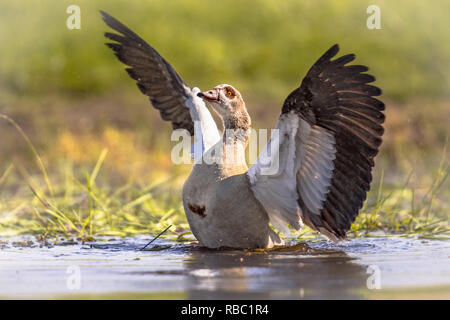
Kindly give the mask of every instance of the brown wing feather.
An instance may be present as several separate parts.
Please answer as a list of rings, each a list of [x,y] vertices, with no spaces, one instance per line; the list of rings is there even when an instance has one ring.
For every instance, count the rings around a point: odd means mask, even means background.
[[[301,86],[292,92],[284,102],[282,113],[287,113],[293,110],[311,125],[316,125],[331,131],[335,139],[336,157],[333,162],[334,168],[330,186],[319,215],[309,211],[300,196],[299,203],[305,223],[314,229],[326,233],[339,239],[344,239],[364,202],[372,179],[371,170],[374,164],[373,160],[378,152],[384,130],[382,124],[385,118],[383,112],[385,104],[373,97],[381,94],[381,89],[368,84],[376,79],[372,75],[362,73],[368,71],[367,67],[359,65],[345,65],[354,60],[355,54],[350,54],[331,60],[339,52],[339,47],[335,44],[313,65],[302,82]]]
[[[186,101],[189,97],[190,93],[190,89],[167,61],[159,55],[157,51],[145,41],[132,31],[117,20],[104,12],[100,11],[106,24],[120,34],[106,32],[104,36],[116,42],[105,44],[113,50],[119,60],[130,67],[126,69],[131,78],[135,79],[141,92],[150,97],[150,100],[154,107],[159,110],[162,118],[167,121],[171,121],[174,129],[182,128],[188,130],[193,136],[194,130],[194,125],[189,110],[185,105]]]

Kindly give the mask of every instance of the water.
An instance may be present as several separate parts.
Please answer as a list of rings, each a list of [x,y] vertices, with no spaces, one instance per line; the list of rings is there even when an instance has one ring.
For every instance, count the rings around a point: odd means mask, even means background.
[[[450,298],[450,242],[443,240],[424,240],[400,238],[360,238],[338,245],[325,241],[296,243],[293,247],[269,252],[225,251],[207,250],[192,244],[184,244],[168,241],[157,241],[148,247],[149,251],[139,251],[150,240],[143,237],[120,239],[107,239],[87,244],[68,242],[52,246],[41,246],[35,241],[26,242],[26,237],[17,239],[4,239],[0,243],[0,298],[131,298],[216,299],[306,299],[323,298],[340,299],[391,298]]]

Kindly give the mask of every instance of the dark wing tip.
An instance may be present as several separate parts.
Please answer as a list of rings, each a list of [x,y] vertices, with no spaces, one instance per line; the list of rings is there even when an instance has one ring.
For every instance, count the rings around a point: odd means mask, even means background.
[[[104,35],[105,38],[115,41],[119,42],[117,43],[122,43],[124,41],[124,37],[118,34],[109,32],[105,32]]]
[[[316,63],[322,63],[328,61],[330,61],[339,51],[339,45],[337,44],[335,44],[330,48],[320,57]]]
[[[145,42],[139,36],[132,31],[126,26],[118,20],[105,12],[101,10],[100,11],[104,22],[111,28],[125,36],[134,40],[142,41]]]
[[[102,16],[102,18],[109,26],[111,22],[118,21],[110,15],[104,11],[103,10],[99,10],[99,11]]]
[[[342,56],[332,61],[335,64],[344,66],[345,65],[354,60],[355,60],[356,56],[355,54],[349,54]]]
[[[121,48],[121,45],[117,43],[105,43],[105,45],[111,49],[116,53],[119,53]]]
[[[340,48],[338,44],[334,44],[325,54],[329,53],[333,55],[332,56],[336,55],[339,52]]]
[[[120,32],[120,27],[124,25],[121,23],[116,19],[107,13],[101,10],[100,11],[103,21],[110,27],[115,30]]]
[[[106,24],[110,26],[110,27],[115,29],[113,25],[117,24],[119,25],[123,25],[118,20],[107,13],[101,10],[98,11],[101,13],[102,17]]]

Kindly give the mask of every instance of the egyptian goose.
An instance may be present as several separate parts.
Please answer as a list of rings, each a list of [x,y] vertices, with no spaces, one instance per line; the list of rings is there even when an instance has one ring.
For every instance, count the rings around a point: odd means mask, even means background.
[[[283,234],[289,234],[289,226],[298,230],[305,224],[333,241],[344,240],[364,201],[372,179],[371,169],[382,140],[385,104],[373,97],[381,94],[381,89],[368,84],[376,79],[365,72],[369,69],[364,65],[346,65],[355,59],[354,53],[331,60],[339,51],[338,45],[334,45],[320,57],[308,72],[300,85],[285,99],[276,127],[278,134],[271,137],[264,151],[249,170],[245,158],[245,150],[248,143],[251,121],[241,94],[231,85],[223,84],[205,92],[188,86],[165,59],[150,45],[110,15],[101,12],[107,25],[119,33],[104,33],[113,43],[107,43],[121,62],[129,66],[126,70],[165,120],[171,121],[174,129],[186,129],[201,147],[195,156],[193,169],[183,188],[183,204],[191,230],[201,245],[212,248],[224,247],[239,248],[268,248],[285,243],[269,224],[270,223]],[[224,135],[220,134],[205,102],[209,103],[223,121]],[[276,171],[268,172],[267,167]]]

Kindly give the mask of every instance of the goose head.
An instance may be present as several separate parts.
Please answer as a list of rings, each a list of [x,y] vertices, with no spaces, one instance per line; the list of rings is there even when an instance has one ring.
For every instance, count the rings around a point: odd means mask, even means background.
[[[232,86],[227,84],[221,84],[208,91],[200,92],[197,95],[209,103],[212,107],[224,121],[224,125],[226,129],[243,129],[248,130],[250,127],[250,118],[240,92]]]

